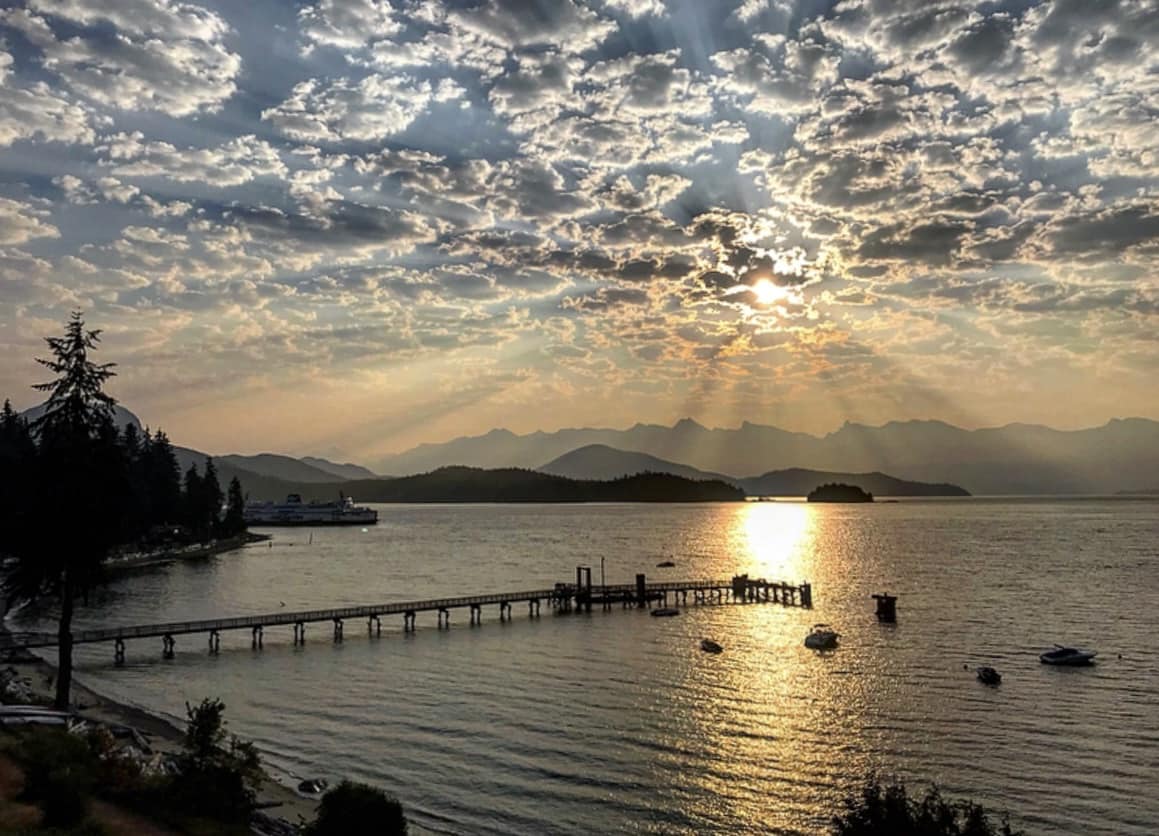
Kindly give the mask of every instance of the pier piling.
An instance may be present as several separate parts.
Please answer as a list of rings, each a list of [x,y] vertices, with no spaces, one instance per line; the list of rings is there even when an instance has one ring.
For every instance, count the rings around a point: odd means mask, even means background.
[[[333,618],[333,639],[334,643],[342,643],[344,638],[344,625],[342,620],[338,618]]]
[[[166,633],[163,637],[163,652],[162,654],[164,659],[173,659],[175,654],[175,641],[172,635]]]
[[[117,638],[114,643],[114,661],[116,665],[123,665],[125,661],[125,647],[124,642],[121,638]]]
[[[263,648],[263,629],[261,625],[252,627],[251,646],[254,650]]]
[[[215,655],[219,653],[220,649],[220,635],[217,630],[211,630],[209,634],[208,643],[208,647],[210,655]]]

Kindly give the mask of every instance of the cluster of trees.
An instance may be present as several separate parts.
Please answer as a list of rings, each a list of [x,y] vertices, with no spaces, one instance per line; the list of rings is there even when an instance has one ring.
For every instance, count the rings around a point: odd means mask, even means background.
[[[745,495],[742,490],[719,480],[693,480],[671,474],[647,472],[605,481],[578,480],[520,468],[484,469],[461,466],[447,466],[428,473],[392,479],[362,480],[346,482],[342,487],[368,502],[502,502],[506,503],[563,502],[722,502],[744,501]],[[299,492],[308,498],[321,497],[321,490],[330,490],[330,486],[302,485]]]
[[[104,384],[115,375],[113,363],[97,364],[89,358],[99,342],[99,331],[86,330],[81,314],[74,314],[62,336],[46,338],[52,356],[38,360],[55,378],[34,388],[48,393],[43,415],[28,423],[6,401],[0,413],[0,543],[4,592],[9,602],[55,597],[60,600],[57,708],[67,709],[71,682],[71,627],[75,598],[99,580],[102,563],[114,552],[175,543],[199,542],[244,531],[242,486],[234,481],[229,486],[229,509],[222,515],[223,495],[211,460],[202,475],[193,467],[182,480],[173,447],[163,432],[141,433],[131,425],[121,432],[114,421],[114,399],[104,392]]]

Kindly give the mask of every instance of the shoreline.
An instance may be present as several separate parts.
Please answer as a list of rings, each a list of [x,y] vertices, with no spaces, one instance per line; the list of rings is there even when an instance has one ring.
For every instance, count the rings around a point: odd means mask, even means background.
[[[272,535],[262,534],[247,531],[240,535],[213,541],[203,546],[116,558],[106,561],[103,567],[107,574],[112,574],[122,570],[164,565],[180,561],[201,559],[241,549],[250,544],[272,540]]]
[[[80,718],[102,725],[128,728],[139,734],[154,753],[171,754],[180,751],[185,730],[172,720],[141,707],[114,699],[92,688],[75,675],[72,683],[70,706]],[[263,829],[256,820],[250,827],[254,833],[274,835],[299,831],[300,823],[312,821],[320,798],[301,795],[284,782],[263,761],[262,772],[265,777],[257,794],[256,819],[272,819],[272,825]],[[10,648],[0,651],[0,672],[5,672],[4,680],[19,683],[25,690],[30,702],[52,705],[55,695],[54,685],[58,667],[49,659],[22,648]],[[239,549],[250,543],[270,540],[271,536],[247,533],[243,536],[216,542],[195,552],[166,553],[133,560],[130,564],[115,562],[107,568],[114,570],[166,564],[186,559],[197,559]],[[7,620],[12,611],[0,615],[0,639],[13,635]]]

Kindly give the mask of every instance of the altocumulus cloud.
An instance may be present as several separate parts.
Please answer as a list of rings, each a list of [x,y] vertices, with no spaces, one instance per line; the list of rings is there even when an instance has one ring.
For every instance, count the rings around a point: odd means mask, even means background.
[[[340,377],[349,402],[431,412],[432,392],[448,398],[447,431],[516,415],[524,429],[566,422],[544,404],[595,420],[773,418],[795,424],[907,416],[907,399],[944,404],[944,419],[1046,420],[1060,408],[1041,406],[1062,388],[1097,387],[1101,406],[1067,405],[1063,421],[1080,424],[1118,413],[1155,413],[1155,397],[1139,370],[1159,361],[1159,281],[1154,264],[1159,248],[1159,0],[960,2],[953,0],[538,0],[399,1],[24,0],[0,10],[0,345],[7,357],[23,356],[75,306],[124,346],[128,395],[148,401],[160,380],[185,380],[199,397],[246,398],[259,379],[264,390]],[[0,392],[19,392],[35,370],[9,362],[0,367]],[[1026,376],[1013,403],[1010,350]],[[1036,364],[1050,365],[1050,385],[1034,376]],[[944,353],[930,373],[931,347]]]

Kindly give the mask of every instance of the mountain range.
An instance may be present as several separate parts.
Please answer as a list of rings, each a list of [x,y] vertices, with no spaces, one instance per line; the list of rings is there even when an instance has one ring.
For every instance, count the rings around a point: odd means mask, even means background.
[[[574,479],[609,479],[641,472],[666,473],[691,479],[717,479],[739,487],[751,495],[802,495],[823,481],[851,482],[877,495],[1060,494],[1143,492],[1154,487],[1159,467],[1159,422],[1141,418],[1114,419],[1100,427],[1069,431],[1022,423],[970,431],[938,421],[891,422],[878,427],[849,423],[821,437],[747,422],[735,429],[710,429],[688,418],[667,426],[638,424],[626,430],[581,428],[518,435],[501,428],[480,436],[458,438],[442,444],[424,444],[380,461],[372,468],[315,457],[298,458],[274,454],[215,456],[223,485],[235,474],[254,497],[277,498],[301,486],[327,486],[335,494],[344,482],[383,479],[376,472],[406,476],[454,466],[490,469],[521,468]],[[181,447],[175,449],[183,471],[195,462],[202,467],[207,454]],[[140,422],[132,413],[118,406],[117,423]],[[34,418],[40,407],[24,413]]]
[[[398,474],[422,472],[451,464],[481,467],[542,467],[577,449],[597,445],[650,456],[712,474],[727,474],[740,481],[772,471],[796,468],[845,473],[884,473],[909,481],[956,484],[977,495],[1110,493],[1152,487],[1159,468],[1159,422],[1140,418],[1114,419],[1100,427],[1065,432],[1038,425],[1015,424],[971,431],[938,421],[891,422],[878,427],[849,423],[822,437],[745,422],[737,429],[709,429],[688,418],[667,426],[638,424],[625,430],[583,428],[519,435],[499,429],[480,436],[458,438],[443,444],[425,444],[372,464],[373,470]]]

